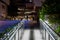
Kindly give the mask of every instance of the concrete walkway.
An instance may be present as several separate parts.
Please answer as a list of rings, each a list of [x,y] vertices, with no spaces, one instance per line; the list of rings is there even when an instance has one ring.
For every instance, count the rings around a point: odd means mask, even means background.
[[[24,32],[22,39],[23,40],[43,40],[42,37],[42,36],[39,29],[29,30],[31,29],[26,29]]]

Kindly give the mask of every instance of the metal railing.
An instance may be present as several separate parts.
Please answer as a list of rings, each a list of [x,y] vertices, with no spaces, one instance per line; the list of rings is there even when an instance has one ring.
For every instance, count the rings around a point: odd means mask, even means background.
[[[48,26],[50,25],[48,25],[43,21],[40,19],[40,30],[42,31],[40,31],[42,35],[43,40],[60,40],[60,37]]]
[[[3,38],[0,38],[0,40],[21,40],[22,38],[22,37],[24,30],[23,26],[25,26],[21,23],[19,23],[11,30],[9,31],[11,32],[6,33]]]

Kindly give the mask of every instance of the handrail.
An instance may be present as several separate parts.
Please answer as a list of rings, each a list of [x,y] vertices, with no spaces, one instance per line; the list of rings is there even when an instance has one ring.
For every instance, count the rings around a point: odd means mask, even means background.
[[[2,37],[4,38],[0,38],[0,39],[5,40],[10,40],[18,31],[18,30],[22,29],[23,24],[22,23],[18,23],[18,25],[17,23],[13,29],[12,29],[7,33]]]
[[[43,27],[48,33],[54,40],[60,40],[60,37],[49,27],[50,26],[45,23],[47,22],[44,22],[44,21],[40,19],[40,23],[44,26]]]

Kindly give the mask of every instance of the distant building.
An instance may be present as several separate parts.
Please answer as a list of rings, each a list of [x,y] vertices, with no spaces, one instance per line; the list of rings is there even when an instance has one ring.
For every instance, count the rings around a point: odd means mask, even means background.
[[[6,18],[7,14],[7,7],[9,4],[10,3],[9,0],[0,0],[0,20],[4,20]]]

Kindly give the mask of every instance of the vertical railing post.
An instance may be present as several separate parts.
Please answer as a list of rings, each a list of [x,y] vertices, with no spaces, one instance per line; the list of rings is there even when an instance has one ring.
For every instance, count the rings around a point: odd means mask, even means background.
[[[14,40],[16,40],[16,33],[14,36]]]
[[[45,40],[46,40],[46,28],[45,30]]]
[[[49,33],[48,36],[48,40],[50,40],[51,39]]]
[[[19,40],[19,28],[18,30],[18,40]]]

